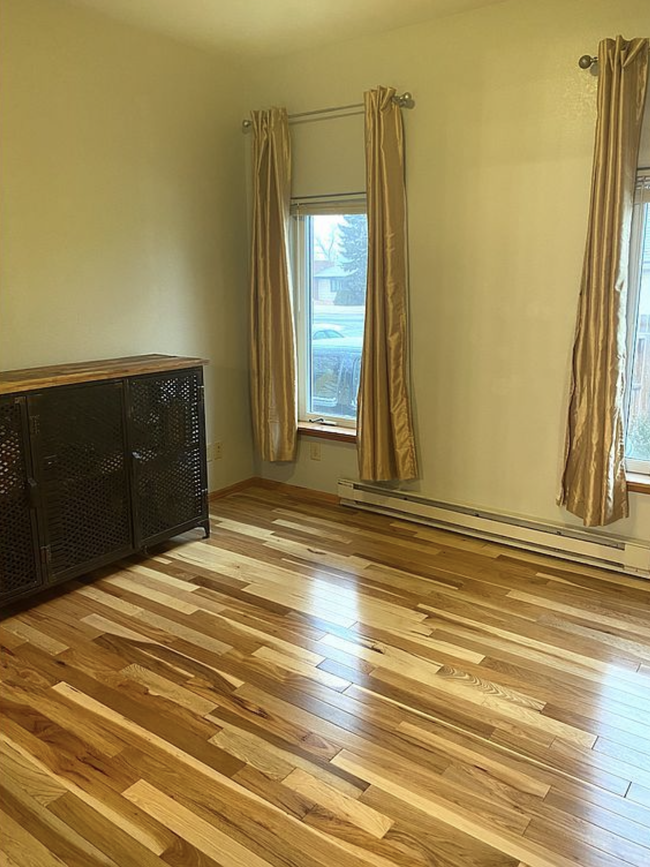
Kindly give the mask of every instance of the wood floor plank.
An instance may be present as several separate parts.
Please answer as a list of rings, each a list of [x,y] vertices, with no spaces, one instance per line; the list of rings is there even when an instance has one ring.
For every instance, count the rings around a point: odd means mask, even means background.
[[[360,828],[375,837],[382,838],[394,824],[393,820],[373,809],[348,797],[317,778],[300,769],[294,769],[284,780],[284,785],[303,795],[343,819]]]
[[[19,639],[29,642],[51,654],[55,655],[63,651],[68,649],[68,646],[44,633],[25,622],[19,617],[5,623],[5,629]]]
[[[479,768],[518,790],[544,799],[550,790],[550,784],[542,781],[535,777],[535,767],[528,772],[523,762],[515,763],[502,755],[497,758],[485,756],[476,750],[456,744],[451,738],[429,731],[421,726],[416,726],[410,723],[404,722],[399,724],[398,730],[422,743],[439,750],[456,760],[475,768]]]
[[[136,574],[125,571],[103,580],[109,585],[119,587],[170,608],[186,614],[191,614],[199,610],[197,606],[177,596],[173,596],[151,586],[152,582],[146,582]]]
[[[396,824],[387,834],[385,839],[390,840],[395,834],[403,852],[409,854],[406,863],[412,862],[419,865],[441,864],[445,867],[520,867],[518,860],[489,845],[484,841],[474,838],[440,820],[430,812],[422,810],[417,804],[402,801],[377,786],[371,785],[362,796],[363,802],[395,818]],[[396,858],[396,864],[402,859]]]
[[[218,861],[225,867],[270,867],[269,862],[263,859],[193,813],[144,781],[139,781],[124,792],[124,796],[160,822],[191,843],[195,848]]]
[[[29,639],[18,634],[14,631],[7,629],[6,626],[0,623],[0,646],[9,651],[22,644],[27,642]]]
[[[135,762],[143,772],[143,778],[157,789],[189,809],[202,819],[278,867],[289,864],[299,867],[329,867],[333,864],[339,864],[343,867],[359,867],[368,863],[359,852],[351,852],[337,840],[330,840],[328,835],[313,830],[298,820],[315,805],[309,801],[299,804],[300,797],[287,788],[270,780],[248,766],[239,771],[231,781],[221,780],[214,776],[179,774],[173,763],[152,763],[145,757],[143,763]],[[251,780],[257,774],[257,786]]]
[[[534,844],[530,845],[517,836],[495,828],[484,818],[474,818],[468,809],[460,809],[448,804],[441,798],[431,793],[425,794],[415,790],[410,786],[405,786],[386,776],[380,768],[374,769],[364,760],[344,751],[332,760],[337,765],[345,768],[356,774],[408,804],[413,804],[426,813],[476,839],[481,840],[496,848],[513,858],[525,859],[531,867],[575,867],[576,862],[563,858],[556,859]]]
[[[43,844],[29,833],[7,813],[0,809],[0,827],[2,831],[2,848],[10,862],[25,867],[66,867],[66,863],[60,859]]]
[[[53,801],[65,794],[67,788],[45,773],[25,757],[18,753],[5,742],[0,742],[0,757],[3,779],[12,783],[19,789],[43,806],[47,806]]]
[[[61,798],[51,804],[48,809],[57,819],[86,840],[97,850],[101,851],[120,867],[160,867],[160,858],[139,842],[135,840],[121,828],[116,826],[110,819],[91,807],[69,791]]]
[[[550,599],[513,590],[507,594],[511,598],[526,602],[542,608],[564,613],[575,617],[607,626],[611,626],[623,629],[631,635],[639,636],[645,638],[650,638],[650,626],[638,618],[625,614],[616,616],[600,613],[591,600],[587,605],[583,602],[581,606],[567,604]]]
[[[145,667],[137,664],[131,664],[122,670],[122,673],[134,681],[146,687],[149,694],[163,696],[196,714],[203,717],[214,710],[216,706],[213,702],[202,698],[195,693],[159,675],[152,672]]]
[[[271,738],[258,735],[232,725],[226,725],[223,731],[213,737],[212,741],[219,746],[247,763],[247,767],[255,768],[271,779],[281,781],[296,768],[301,769],[349,797],[358,798],[366,787],[359,781],[353,781],[344,774],[339,774],[324,760],[320,760],[313,756],[308,757],[303,750],[291,751],[289,743],[284,747],[280,746]],[[242,772],[238,771],[236,777]]]
[[[53,696],[50,689],[43,693],[32,690],[21,690],[5,684],[3,688],[3,698],[20,704],[31,709],[54,724],[72,733],[79,732],[76,736],[97,753],[112,758],[124,749],[124,743],[96,724],[88,715],[78,714],[77,710],[62,700],[57,701],[58,696]]]
[[[0,783],[0,807],[54,855],[70,867],[86,867],[91,864],[95,867],[118,867],[120,862],[106,855],[100,850],[82,833],[59,819],[52,811],[55,807],[56,801],[52,801],[47,808],[31,799],[25,792],[9,783]],[[130,838],[134,848],[138,845]],[[144,859],[143,865],[147,863]]]
[[[650,863],[650,583],[308,498],[258,485],[212,503],[213,535],[203,540],[197,530],[67,585],[35,606],[9,611],[0,624],[0,867],[386,867],[648,867]]]
[[[269,749],[264,740],[234,727],[227,726],[218,734],[213,736],[210,741],[272,779],[280,781],[285,779],[295,768],[293,762],[287,760],[276,752]]]
[[[92,779],[92,772],[85,769],[83,774],[73,762],[64,760],[51,749],[44,750],[42,745],[35,749],[33,739],[28,738],[8,726],[9,734],[0,731],[0,739],[45,773],[51,776],[55,783],[60,784],[114,824],[128,833],[131,837],[156,854],[162,853],[169,845],[173,838],[167,829],[142,820],[140,811],[131,809],[131,805],[115,793],[100,779]]]

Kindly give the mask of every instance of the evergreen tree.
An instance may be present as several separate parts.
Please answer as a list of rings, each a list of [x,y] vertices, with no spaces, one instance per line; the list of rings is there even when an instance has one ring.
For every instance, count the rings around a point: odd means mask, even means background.
[[[368,237],[367,219],[365,214],[346,215],[344,222],[339,223],[339,244],[340,254],[339,263],[347,275],[341,282],[341,288],[337,291],[335,301],[336,305],[361,305],[365,304]]]

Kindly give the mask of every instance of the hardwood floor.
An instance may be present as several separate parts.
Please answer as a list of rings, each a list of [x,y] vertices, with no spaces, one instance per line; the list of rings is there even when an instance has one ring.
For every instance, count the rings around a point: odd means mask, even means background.
[[[322,503],[307,503],[277,491],[253,488],[214,502],[212,539],[188,535],[182,544],[161,546],[148,561],[130,561],[8,616],[0,624],[3,687],[0,741],[0,864],[9,867],[182,867],[392,867],[648,867],[650,863],[650,583]]]

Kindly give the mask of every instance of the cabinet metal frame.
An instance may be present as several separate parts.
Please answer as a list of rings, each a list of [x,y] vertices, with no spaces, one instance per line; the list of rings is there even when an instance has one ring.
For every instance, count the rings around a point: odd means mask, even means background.
[[[134,532],[134,543],[136,550],[146,552],[150,547],[177,535],[199,526],[203,528],[207,539],[210,534],[208,499],[207,460],[207,444],[205,422],[205,411],[203,369],[199,367],[175,371],[171,371],[166,374],[155,373],[134,377],[130,377],[125,380],[125,399],[127,422],[126,426],[130,471],[131,498]],[[146,536],[141,533],[141,518],[137,492],[137,464],[134,447],[132,383],[137,380],[142,381],[160,379],[163,375],[167,378],[180,377],[190,374],[195,375],[198,380],[199,399],[198,403],[199,421],[199,439],[202,504],[202,511],[197,517],[175,525],[158,533]]]
[[[58,385],[46,390],[81,389],[110,382],[121,387],[121,416],[123,437],[124,475],[129,513],[130,544],[122,549],[112,551],[54,574],[48,561],[51,540],[46,519],[46,505],[43,498],[44,482],[44,458],[39,431],[39,400],[42,396],[42,388],[26,394],[11,394],[3,396],[3,400],[10,400],[19,406],[25,467],[25,495],[28,500],[36,571],[40,584],[32,584],[26,589],[0,598],[0,607],[6,607],[79,576],[134,554],[148,551],[149,547],[200,526],[208,537],[210,532],[208,502],[204,392],[202,367],[197,366],[131,376],[117,376],[113,379],[93,380],[75,384]],[[199,399],[197,403],[198,419],[198,444],[200,467],[200,491],[201,509],[199,514],[186,521],[169,526],[154,535],[144,536],[140,527],[140,516],[136,493],[137,473],[133,447],[132,404],[131,386],[135,380],[168,378],[183,375],[195,375],[198,381]]]
[[[20,420],[20,433],[21,453],[25,470],[25,502],[29,515],[34,571],[36,578],[36,582],[31,582],[23,589],[5,597],[0,596],[0,605],[4,605],[38,592],[44,587],[44,555],[41,543],[40,506],[40,493],[34,475],[34,464],[30,444],[30,433],[29,418],[27,408],[27,398],[23,395],[8,395],[1,398],[2,402],[17,407]]]
[[[53,540],[50,533],[45,498],[46,479],[45,474],[47,456],[43,454],[40,432],[40,406],[44,396],[42,391],[30,393],[27,398],[30,436],[30,443],[39,503],[38,509],[41,538],[41,562],[43,573],[43,589],[57,585],[78,576],[116,561],[133,553],[135,534],[133,515],[131,482],[128,464],[126,408],[124,394],[124,379],[112,380],[61,386],[56,388],[56,392],[67,392],[86,389],[97,386],[119,387],[121,392],[122,452],[124,456],[125,470],[126,497],[129,507],[130,544],[76,564],[56,573],[52,569],[50,554]]]

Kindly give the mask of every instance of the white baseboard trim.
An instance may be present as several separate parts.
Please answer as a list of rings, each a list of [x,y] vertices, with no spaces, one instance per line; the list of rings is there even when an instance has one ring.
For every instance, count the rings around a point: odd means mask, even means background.
[[[543,553],[622,572],[639,577],[650,578],[650,544],[617,536],[591,532],[566,525],[545,523],[503,513],[491,512],[435,501],[417,494],[401,491],[391,491],[368,484],[340,479],[337,490],[342,504],[424,524],[536,552]]]

